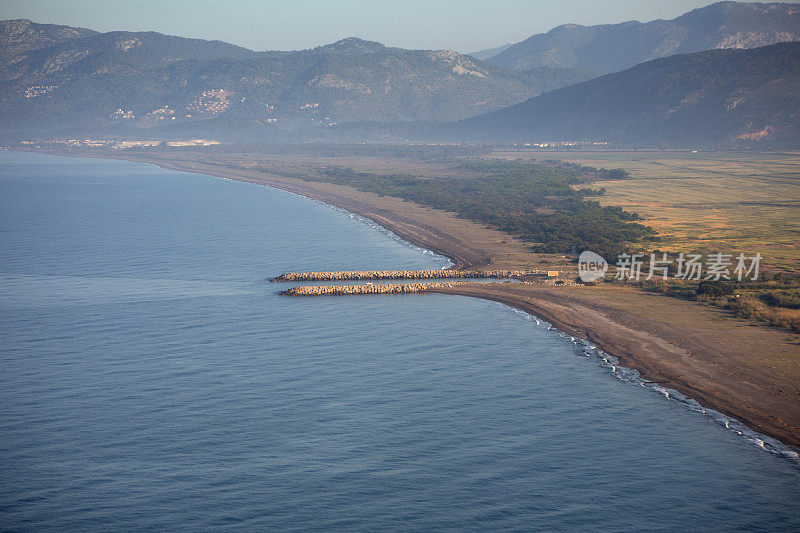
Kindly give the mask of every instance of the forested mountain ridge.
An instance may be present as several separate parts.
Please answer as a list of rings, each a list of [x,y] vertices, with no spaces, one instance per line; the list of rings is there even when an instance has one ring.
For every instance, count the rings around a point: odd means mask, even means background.
[[[253,57],[255,52],[219,41],[210,41],[170,36],[152,32],[132,32],[118,31],[101,33],[88,29],[37,23],[24,19],[0,21],[0,71],[4,80],[24,78],[31,81],[45,80],[47,76],[64,71],[72,64],[87,58],[111,63],[117,61],[141,67],[155,67],[186,59],[212,59]]]
[[[0,68],[4,68],[24,58],[27,52],[51,45],[70,41],[97,34],[98,32],[83,28],[76,28],[51,24],[37,24],[25,19],[7,20],[0,21]]]
[[[152,32],[98,32],[62,26],[42,25],[26,21],[0,21],[0,44],[4,59],[0,74],[0,115],[8,131],[24,135],[148,130],[154,128],[168,132],[189,131],[195,127],[224,131],[245,130],[307,130],[352,121],[448,121],[479,114],[523,101],[530,96],[592,77],[588,73],[547,67],[527,72],[509,71],[448,50],[406,50],[353,38],[309,50],[256,52],[225,43],[168,36]]]
[[[585,69],[603,73],[617,72],[645,61],[677,54],[690,53],[719,48],[755,48],[777,43],[800,40],[800,5],[785,3],[745,3],[725,1],[694,10],[672,20],[657,20],[645,23],[634,21],[606,25],[584,26],[573,24],[562,25],[546,33],[534,35],[485,60],[490,63],[510,69],[523,70],[544,66]]]
[[[743,50],[716,50],[668,57],[644,63],[622,72],[610,74],[539,96],[501,110],[458,122],[445,135],[461,139],[482,139],[528,141],[555,140],[599,140],[636,146],[653,145],[720,147],[752,146],[773,147],[800,146],[800,43],[780,43],[772,46]]]

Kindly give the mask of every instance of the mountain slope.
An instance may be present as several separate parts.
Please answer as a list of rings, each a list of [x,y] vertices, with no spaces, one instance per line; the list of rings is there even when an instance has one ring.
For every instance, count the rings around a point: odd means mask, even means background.
[[[657,145],[722,147],[733,146],[800,146],[800,43],[781,43],[771,46],[747,50],[717,50],[670,57],[647,62],[622,72],[608,75],[548,93],[499,111],[461,121],[454,126],[450,133],[460,138],[515,140],[602,140],[633,145]]]
[[[59,73],[77,61],[89,58],[90,62],[112,64],[118,62],[134,65],[141,68],[152,68],[165,65],[178,60],[192,59],[242,58],[255,56],[256,52],[218,41],[208,41],[163,35],[153,32],[117,32],[99,33],[92,30],[47,24],[37,24],[25,19],[0,21],[0,79],[12,79],[25,78],[32,81]]]
[[[9,63],[13,63],[24,58],[27,52],[55,44],[67,42],[93,35],[98,35],[95,31],[83,28],[77,28],[47,24],[38,24],[25,19],[7,20],[0,21],[0,68]]]
[[[0,117],[8,130],[21,134],[131,131],[169,126],[189,132],[194,125],[207,122],[223,130],[258,128],[269,130],[323,128],[335,123],[363,121],[455,120],[517,103],[533,95],[590,78],[588,74],[574,70],[545,67],[526,72],[509,71],[451,51],[404,50],[354,38],[309,50],[289,52],[255,52],[224,43],[180,38],[149,32],[96,32],[33,24],[28,21],[5,21],[0,41],[17,43],[0,72]]]
[[[507,43],[507,44],[492,48],[469,53],[466,54],[479,60],[485,60],[495,56],[501,52],[506,50],[516,43]]]
[[[560,26],[545,34],[537,34],[485,60],[490,63],[510,69],[523,70],[541,66],[575,68],[607,73],[620,71],[645,61],[676,54],[689,53],[718,48],[754,48],[781,42],[800,40],[800,8],[799,4],[719,2],[687,13],[673,20],[658,20],[646,23],[633,21],[610,25],[582,26],[572,24]]]

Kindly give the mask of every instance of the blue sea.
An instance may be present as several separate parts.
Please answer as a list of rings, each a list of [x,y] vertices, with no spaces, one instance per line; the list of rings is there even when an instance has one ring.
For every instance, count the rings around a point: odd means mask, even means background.
[[[266,281],[282,271],[443,268],[448,260],[402,242],[362,219],[304,198],[269,188],[126,162],[0,151],[0,529],[13,531],[428,530],[590,531],[697,530],[799,531],[800,527],[800,466],[789,455],[769,451],[665,392],[643,386],[589,349],[529,316],[494,302],[437,294],[287,299],[277,293],[288,286]]]

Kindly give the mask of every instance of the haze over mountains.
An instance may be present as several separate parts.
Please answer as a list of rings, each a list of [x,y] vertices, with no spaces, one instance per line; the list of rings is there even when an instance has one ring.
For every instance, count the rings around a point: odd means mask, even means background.
[[[766,146],[797,146],[800,142],[800,43],[793,42],[746,50],[716,50],[668,57],[644,63],[622,72],[609,74],[583,83],[553,91],[520,104],[459,122],[449,133],[454,138],[473,140],[484,138],[508,141],[518,141],[542,138],[567,139],[585,141],[600,140],[635,146],[656,146],[665,143],[671,146],[726,147],[759,144]]]
[[[172,128],[212,121],[222,128],[277,129],[322,127],[349,121],[398,121],[419,120],[450,121],[506,106],[543,92],[590,78],[586,72],[547,67],[525,72],[508,71],[448,50],[420,51],[386,47],[379,43],[350,38],[310,50],[287,52],[255,52],[224,43],[174,37],[150,32],[120,32],[100,33],[70,27],[35,24],[24,20],[0,22],[0,46],[2,53],[0,112],[9,126],[24,131],[60,130],[66,132],[81,127],[99,128],[163,126],[167,120]]]
[[[495,54],[481,58],[492,64],[515,70],[524,70],[546,66],[568,67],[606,73],[619,71],[651,59],[718,48],[752,48],[800,39],[800,9],[797,4],[775,3],[743,3],[726,1],[713,4],[687,13],[673,20],[657,20],[645,23],[634,21],[608,25],[584,26],[568,24],[557,27],[547,33],[534,35]]]
[[[0,21],[0,116],[3,141],[52,137],[182,138],[204,136],[222,140],[275,141],[349,138],[367,140],[375,133],[396,140],[442,135],[490,142],[497,139],[552,140],[593,139],[613,142],[723,145],[733,144],[800,144],[797,129],[797,61],[795,47],[758,48],[751,53],[701,53],[641,64],[625,72],[591,80],[600,73],[618,71],[652,58],[716,48],[745,48],[800,39],[800,11],[797,4],[745,4],[722,2],[686,14],[672,21],[634,22],[593,27],[563,26],[498,51],[475,53],[488,61],[446,50],[405,50],[351,37],[310,50],[257,52],[226,43],[169,36],[153,32],[107,32],[20,20]],[[444,129],[434,125],[469,118]]]

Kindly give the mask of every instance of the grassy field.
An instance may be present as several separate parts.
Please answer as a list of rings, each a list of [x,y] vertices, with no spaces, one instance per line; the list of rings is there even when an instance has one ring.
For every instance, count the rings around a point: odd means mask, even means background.
[[[606,152],[542,151],[514,152],[492,154],[503,158],[552,158],[598,167],[626,169],[633,177],[629,180],[595,182],[595,186],[607,188],[606,195],[597,199],[603,204],[619,206],[639,213],[645,218],[644,223],[658,230],[664,242],[659,247],[665,251],[728,252],[761,253],[764,258],[762,265],[800,274],[800,153],[770,153]]]

